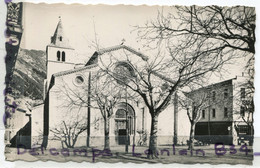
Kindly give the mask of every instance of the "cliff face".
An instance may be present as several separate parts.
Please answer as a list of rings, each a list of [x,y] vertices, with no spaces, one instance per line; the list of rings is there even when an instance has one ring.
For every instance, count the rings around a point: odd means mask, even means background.
[[[15,64],[13,77],[11,80],[12,96],[15,98],[27,98],[33,100],[42,100],[43,96],[43,86],[44,80],[46,77],[46,55],[44,51],[38,50],[34,50],[20,49],[18,54],[17,59]]]

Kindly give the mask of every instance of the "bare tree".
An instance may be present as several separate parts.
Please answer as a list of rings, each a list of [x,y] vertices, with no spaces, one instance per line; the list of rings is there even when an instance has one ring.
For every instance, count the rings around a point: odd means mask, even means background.
[[[188,148],[189,150],[193,150],[194,148],[195,130],[196,125],[202,117],[202,110],[206,109],[208,106],[208,102],[207,100],[208,96],[207,92],[201,90],[203,90],[201,87],[200,89],[201,91],[195,90],[188,93],[184,93],[185,95],[185,97],[179,99],[179,101],[182,107],[183,108],[185,109],[191,125],[190,128],[190,135],[189,139]],[[207,88],[203,88],[205,89]]]
[[[53,123],[55,124],[50,127],[50,131],[53,136],[49,137],[53,140],[61,141],[62,147],[66,146],[68,148],[73,148],[78,140],[79,135],[84,134],[90,125],[88,125],[87,106],[88,108],[88,95],[87,93],[88,87],[86,87],[85,82],[83,85],[79,86],[69,83],[72,81],[65,80],[67,79],[62,77],[56,81],[58,81],[56,85],[53,89],[57,97],[55,102],[56,106],[56,113],[59,113],[61,120]],[[98,121],[94,121],[93,124]]]
[[[60,98],[63,99],[62,108],[68,109],[70,110],[76,107],[80,109],[89,107],[95,109],[99,110],[104,121],[104,149],[110,149],[109,135],[110,125],[110,119],[113,114],[113,109],[117,103],[121,100],[122,94],[122,87],[118,87],[111,78],[112,77],[107,76],[104,72],[97,70],[96,72],[92,72],[90,79],[89,77],[90,82],[84,82],[82,86],[77,87],[68,85],[64,80],[59,88]],[[92,103],[87,102],[90,99]],[[86,130],[87,126],[86,127],[83,131]],[[81,117],[84,118],[83,114]],[[89,92],[89,88],[91,89]],[[64,125],[67,123],[63,123]],[[58,133],[57,131],[56,129],[56,133]]]
[[[192,39],[187,47],[192,46],[195,38],[201,38],[205,39],[203,50],[210,50],[213,52],[221,50],[226,53],[232,52],[239,49],[241,56],[241,51],[247,53],[255,53],[255,49],[254,45],[255,41],[255,22],[256,16],[254,7],[237,6],[231,7],[209,6],[202,7],[196,6],[173,6],[171,11],[169,13],[165,14],[163,10],[159,12],[156,20],[146,24],[146,26],[138,26],[138,30],[143,29],[146,31],[139,31],[140,37],[145,39],[149,42],[156,40],[162,41],[166,39],[169,40],[186,42],[187,39],[183,39],[184,36],[189,37],[188,39]],[[180,45],[179,48],[180,49],[186,46]]]
[[[54,122],[54,123],[55,124],[50,127],[50,132],[51,132],[53,136],[49,137],[53,140],[61,141],[62,147],[64,147],[64,145],[68,148],[73,148],[75,145],[78,139],[79,135],[83,133],[87,130],[89,126],[87,122],[88,119],[86,113],[86,109],[87,105],[85,102],[87,101],[81,101],[87,99],[86,95],[82,92],[83,88],[81,87],[73,87],[73,88],[69,85],[67,81],[62,78],[57,84],[57,85],[53,90],[59,98],[56,101],[57,111],[55,112],[61,114],[58,116],[62,119],[58,122]]]
[[[137,93],[149,110],[151,118],[151,124],[149,146],[149,152],[148,157],[151,158],[157,157],[157,141],[158,121],[158,117],[168,106],[170,104],[173,93],[178,89],[199,81],[209,73],[215,71],[231,58],[230,57],[224,58],[221,56],[204,52],[195,51],[187,53],[183,52],[183,55],[176,55],[174,58],[171,52],[170,55],[162,55],[161,52],[150,58],[141,56],[142,60],[134,59],[127,53],[125,53],[126,61],[121,62],[116,59],[112,52],[109,54],[111,58],[103,57],[99,57],[100,68],[120,84],[128,88],[132,92]],[[120,54],[120,58],[124,57]]]
[[[158,17],[155,21],[151,21],[142,26],[136,26],[140,39],[145,41],[147,47],[158,49],[160,54],[155,57],[155,59],[149,60],[143,68],[135,67],[136,75],[135,80],[131,80],[131,84],[125,82],[124,84],[140,95],[148,108],[152,119],[151,125],[149,149],[152,156],[156,155],[157,132],[158,116],[168,106],[172,94],[178,89],[193,83],[200,83],[202,79],[212,72],[220,70],[223,65],[232,59],[246,55],[251,55],[256,52],[254,47],[255,37],[255,12],[254,8],[244,7],[235,7],[227,8],[215,6],[199,7],[195,6],[189,7],[174,6],[173,11],[165,15],[163,11],[158,13]],[[159,89],[167,82],[167,88],[163,91]],[[156,84],[153,82],[157,80]]]
[[[51,130],[49,131],[53,133],[53,137],[52,140],[57,140],[61,142],[62,146],[63,149],[64,147],[64,143],[67,148],[74,148],[80,134],[87,130],[88,126],[85,118],[81,116],[78,116],[78,119],[64,120],[62,120],[60,124],[56,127],[51,129]],[[82,119],[79,119],[80,118]]]
[[[110,148],[109,133],[110,135],[109,129],[110,131],[110,118],[112,117],[113,113],[113,109],[117,103],[121,100],[122,93],[120,87],[116,87],[116,86],[111,78],[105,74],[100,71],[98,71],[92,78],[91,82],[92,84],[91,95],[91,99],[95,101],[97,105],[97,106],[100,111],[104,121],[104,149],[109,150]]]
[[[158,14],[156,19],[146,23],[144,26],[136,26],[136,30],[138,31],[139,38],[147,44],[146,46],[154,48],[163,47],[167,49],[174,59],[178,55],[182,55],[184,57],[193,55],[195,52],[199,54],[208,54],[223,57],[229,56],[233,59],[238,58],[245,57],[249,60],[248,62],[249,70],[251,70],[251,74],[253,74],[254,57],[255,49],[255,21],[256,19],[255,8],[242,6],[227,7],[213,6],[206,6],[202,7],[198,6],[174,6],[166,12],[162,9]],[[250,80],[251,84],[253,86],[252,80]],[[251,75],[251,76],[253,80],[253,75]]]

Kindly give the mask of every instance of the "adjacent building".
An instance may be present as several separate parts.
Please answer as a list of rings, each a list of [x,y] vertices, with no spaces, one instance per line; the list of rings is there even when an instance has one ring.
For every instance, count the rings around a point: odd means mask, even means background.
[[[242,73],[242,76],[238,76],[234,78],[207,86],[191,92],[190,95],[197,93],[197,99],[202,99],[204,96],[205,104],[205,108],[201,110],[201,117],[199,121],[196,125],[195,131],[196,139],[197,139],[205,143],[214,143],[235,144],[248,143],[252,144],[253,128],[253,106],[253,96],[247,83],[248,83],[249,78]]]

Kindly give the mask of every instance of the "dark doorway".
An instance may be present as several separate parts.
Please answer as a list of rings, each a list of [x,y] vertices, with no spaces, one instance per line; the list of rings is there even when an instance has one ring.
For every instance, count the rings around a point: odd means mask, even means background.
[[[118,144],[121,145],[125,145],[126,143],[126,132],[127,134],[126,129],[119,129],[118,132]],[[130,142],[128,142],[128,145],[130,145]]]

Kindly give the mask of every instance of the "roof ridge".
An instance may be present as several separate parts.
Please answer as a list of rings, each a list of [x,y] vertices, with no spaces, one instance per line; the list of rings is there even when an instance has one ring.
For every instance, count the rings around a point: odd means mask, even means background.
[[[189,92],[187,93],[191,93],[202,89],[210,89],[215,86],[218,85],[229,82],[230,81],[236,80],[236,78],[231,78],[221,81],[212,83],[205,86],[203,86]]]
[[[67,75],[75,72],[79,72],[86,69],[90,69],[97,66],[97,64],[90,64],[92,65],[88,65],[86,66],[73,69],[59,72],[55,73],[51,76],[56,77]]]
[[[101,49],[97,51],[95,51],[99,54],[97,55],[101,55],[107,52],[116,51],[114,50],[123,49],[121,48],[128,50],[128,51],[133,53],[141,57],[142,57],[142,59],[146,61],[148,60],[148,56],[147,56],[140,52],[135,50],[135,49],[129,46],[123,45],[117,45],[115,46],[114,46],[106,48]]]

